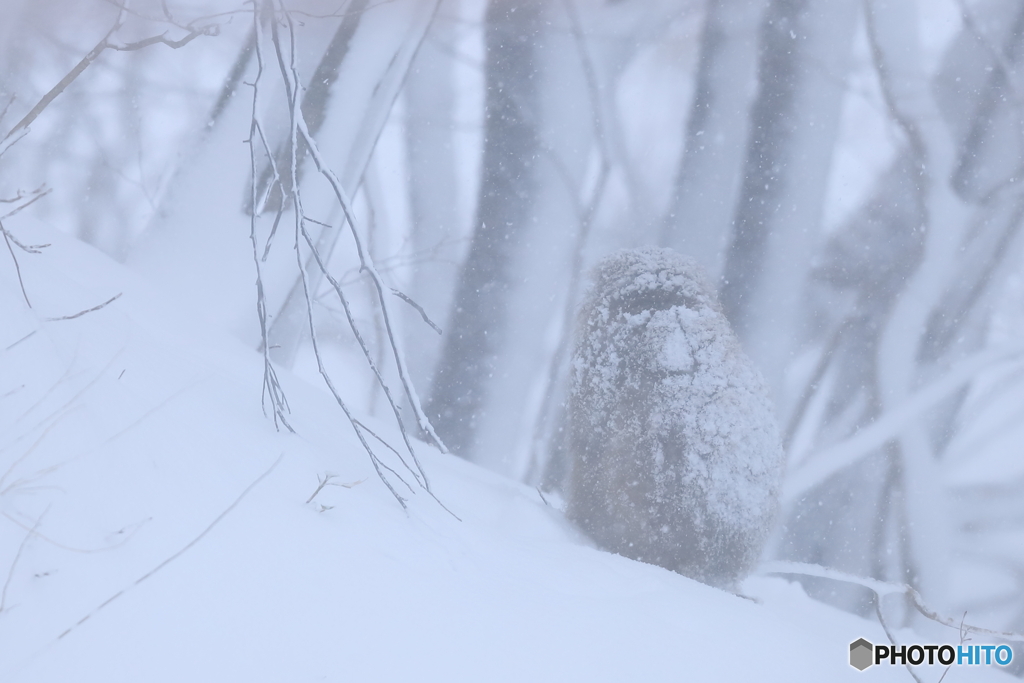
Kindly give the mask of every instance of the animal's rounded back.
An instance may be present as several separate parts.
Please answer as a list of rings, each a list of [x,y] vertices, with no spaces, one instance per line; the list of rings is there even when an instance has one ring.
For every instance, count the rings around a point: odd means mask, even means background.
[[[712,585],[730,586],[748,573],[759,557],[776,513],[783,459],[776,420],[763,378],[744,354],[705,275],[694,261],[668,249],[646,248],[619,252],[605,259],[595,269],[592,286],[580,312],[572,360],[569,408],[571,478],[567,498],[567,515],[604,549],[670,569]]]

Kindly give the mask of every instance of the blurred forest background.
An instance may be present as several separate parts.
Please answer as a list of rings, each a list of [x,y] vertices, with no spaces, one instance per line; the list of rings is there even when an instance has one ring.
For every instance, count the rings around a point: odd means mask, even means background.
[[[697,258],[717,283],[730,320],[773,390],[789,462],[780,524],[767,555],[915,586],[932,606],[992,627],[1024,630],[1024,288],[1020,232],[1024,200],[1024,6],[1017,0],[264,0],[244,3],[226,0],[3,0],[0,48],[0,221],[10,258],[28,258],[34,223],[46,223],[90,243],[185,301],[198,319],[230,331],[266,357],[268,399],[276,418],[287,421],[286,394],[273,368],[286,367],[329,388],[357,424],[360,415],[407,415],[460,456],[557,497],[566,476],[562,442],[569,342],[588,269],[615,248],[664,244]],[[855,586],[804,578],[809,594],[853,612],[874,614],[872,593]]]

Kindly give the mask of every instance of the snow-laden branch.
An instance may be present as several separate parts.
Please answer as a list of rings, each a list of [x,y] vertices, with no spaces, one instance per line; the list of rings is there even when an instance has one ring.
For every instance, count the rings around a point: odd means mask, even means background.
[[[925,617],[940,624],[958,629],[964,628],[971,632],[988,635],[1015,642],[1024,642],[1024,634],[1014,632],[998,631],[966,624],[961,621],[942,615],[927,605],[916,589],[906,584],[894,584],[867,577],[862,577],[819,565],[806,563],[782,561],[773,561],[761,566],[758,572],[762,574],[784,574],[823,578],[864,587],[872,591],[880,600],[892,595],[906,596],[915,609]]]
[[[985,350],[956,363],[942,376],[914,392],[902,403],[882,415],[870,425],[839,444],[821,450],[808,457],[803,464],[789,474],[785,483],[783,495],[783,505],[789,505],[797,501],[808,491],[839,471],[856,463],[890,440],[897,437],[907,424],[919,418],[932,408],[974,379],[983,371],[1001,362],[1015,360],[1024,355],[1024,347],[1013,346],[1002,348]]]

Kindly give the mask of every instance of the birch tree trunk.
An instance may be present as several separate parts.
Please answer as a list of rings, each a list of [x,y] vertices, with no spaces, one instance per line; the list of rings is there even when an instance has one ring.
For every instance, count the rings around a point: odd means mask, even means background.
[[[798,336],[802,288],[820,228],[826,185],[838,128],[841,104],[860,3],[854,0],[772,0],[762,21],[760,37],[759,91],[751,112],[750,130],[739,202],[734,219],[734,231],[726,259],[722,291],[722,304],[749,354],[767,378],[778,399],[783,397],[783,376]]]
[[[717,284],[721,276],[734,213],[739,194],[750,121],[750,107],[757,92],[758,33],[768,0],[710,0],[707,4],[694,101],[688,118],[683,159],[675,180],[669,210],[662,223],[660,242],[694,258],[705,268],[713,283]]]
[[[450,450],[465,457],[472,457],[491,377],[500,370],[497,360],[509,334],[509,294],[516,281],[513,259],[526,231],[536,184],[535,170],[541,149],[537,130],[539,115],[536,44],[542,28],[543,4],[538,0],[519,4],[510,0],[493,0],[488,7],[485,22],[486,109],[482,175],[473,237],[457,285],[447,334],[426,407],[427,415]]]

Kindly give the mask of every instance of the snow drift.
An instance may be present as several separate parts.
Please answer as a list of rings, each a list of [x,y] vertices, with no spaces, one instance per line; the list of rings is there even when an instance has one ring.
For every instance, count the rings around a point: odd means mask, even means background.
[[[328,395],[284,374],[297,434],[276,433],[260,409],[261,360],[248,348],[190,319],[189,311],[121,267],[72,239],[33,228],[26,240],[54,243],[41,254],[21,257],[22,274],[33,308],[26,307],[13,267],[0,267],[0,570],[0,680],[12,683],[211,681],[614,681],[745,680],[776,681],[865,680],[846,663],[848,644],[859,637],[886,642],[879,626],[810,601],[796,586],[778,579],[752,578],[743,588],[759,602],[708,587],[674,573],[589,548],[535,492],[420,445],[436,494],[461,522],[421,492],[404,513],[381,483]],[[906,671],[877,667],[871,680],[904,680]],[[395,438],[386,426],[367,420],[383,438]],[[68,319],[119,294],[117,300],[93,312]],[[306,502],[328,472],[332,483]]]

